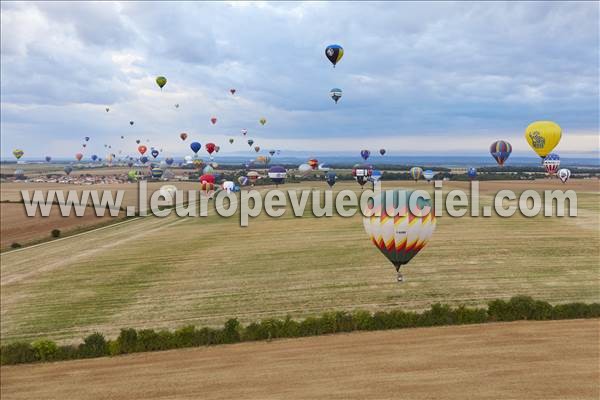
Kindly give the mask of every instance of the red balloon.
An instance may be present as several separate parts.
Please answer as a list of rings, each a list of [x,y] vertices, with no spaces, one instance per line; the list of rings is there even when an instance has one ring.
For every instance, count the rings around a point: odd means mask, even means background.
[[[138,148],[139,153],[142,155],[144,155],[147,150],[147,147],[144,145],[140,145]]]
[[[207,143],[205,146],[206,149],[209,154],[211,154],[215,151],[216,147],[217,146],[213,143]]]
[[[211,117],[211,121],[213,125],[216,124],[217,120],[217,118],[215,117]]]
[[[77,153],[76,152],[75,157],[77,160],[78,161],[79,161],[83,158],[83,154],[81,153]]]
[[[318,160],[316,159],[312,159],[308,160],[308,165],[313,169],[317,169],[318,165]]]
[[[215,183],[215,179],[214,175],[210,174],[205,174],[201,176],[200,177],[199,179],[201,183],[209,183],[213,184]]]

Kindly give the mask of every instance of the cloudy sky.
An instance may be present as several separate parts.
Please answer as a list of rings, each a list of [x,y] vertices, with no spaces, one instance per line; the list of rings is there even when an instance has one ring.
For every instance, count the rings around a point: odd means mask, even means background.
[[[23,148],[28,156],[70,156],[80,150],[83,136],[92,137],[87,152],[100,154],[107,143],[133,154],[138,138],[175,155],[186,155],[187,145],[177,137],[183,131],[202,143],[213,141],[222,146],[222,153],[248,151],[239,130],[245,128],[260,147],[308,151],[355,151],[362,148],[386,147],[393,154],[485,154],[490,143],[499,138],[511,140],[516,154],[530,154],[523,136],[524,127],[536,119],[551,119],[561,124],[564,134],[558,152],[597,155],[599,144],[599,3],[355,3],[207,3],[3,2],[1,6],[1,156],[9,158],[13,148]],[[345,56],[334,70],[324,54],[324,47],[334,42],[344,46]],[[344,95],[337,106],[329,97],[330,88],[342,87]],[[162,93],[153,81],[158,74],[169,78]],[[264,116],[269,122],[262,128],[257,121]],[[237,138],[233,146],[226,144],[228,136]],[[209,122],[212,115],[219,119],[215,127]],[[230,88],[238,89],[233,97]]]

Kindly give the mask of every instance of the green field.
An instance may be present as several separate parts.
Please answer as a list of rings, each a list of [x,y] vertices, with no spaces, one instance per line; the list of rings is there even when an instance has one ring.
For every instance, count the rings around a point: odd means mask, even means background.
[[[248,228],[240,228],[238,218],[161,218],[149,217],[135,220],[110,228],[1,255],[1,338],[3,343],[42,337],[70,341],[97,330],[112,337],[123,327],[172,328],[188,324],[217,325],[232,317],[248,322],[271,316],[307,317],[327,310],[358,309],[378,310],[398,307],[409,310],[420,310],[435,302],[473,305],[521,294],[553,302],[598,301],[600,284],[600,212],[598,180],[577,186],[579,218],[512,217],[466,218],[440,217],[432,241],[404,270],[406,283],[396,284],[394,268],[367,239],[360,217],[294,218],[288,210],[285,217],[276,219],[264,216],[251,220]],[[558,188],[557,182],[503,182],[504,186],[519,192],[529,187],[541,190],[547,187]],[[503,183],[491,183],[482,187],[482,204],[490,203],[489,194]],[[359,189],[355,183],[341,182],[334,189]],[[296,186],[325,188],[324,183]],[[447,190],[467,184],[445,184]],[[419,188],[431,188],[420,182]]]

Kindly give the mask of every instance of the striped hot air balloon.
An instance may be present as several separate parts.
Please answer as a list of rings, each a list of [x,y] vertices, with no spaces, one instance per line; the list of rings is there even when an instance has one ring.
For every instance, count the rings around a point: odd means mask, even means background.
[[[431,201],[419,198],[416,204],[417,210],[409,210],[409,203],[411,192],[400,190],[388,190],[375,197],[363,211],[363,225],[372,242],[388,259],[396,268],[398,281],[402,283],[403,279],[400,268],[411,260],[426,244],[435,229],[436,221]],[[394,200],[387,208],[386,201]]]
[[[502,140],[498,140],[493,143],[490,147],[490,153],[499,165],[503,166],[505,162],[508,158],[512,152],[512,148],[511,144],[507,142]]]

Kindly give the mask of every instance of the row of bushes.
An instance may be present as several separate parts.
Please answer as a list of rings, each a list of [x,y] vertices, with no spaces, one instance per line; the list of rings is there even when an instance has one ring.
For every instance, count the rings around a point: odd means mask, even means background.
[[[113,340],[106,340],[101,333],[90,334],[79,346],[67,345],[59,346],[49,340],[41,340],[31,343],[17,342],[0,347],[0,363],[4,365],[89,358],[150,351],[154,351],[281,338],[303,337],[354,331],[366,331],[448,325],[473,324],[500,321],[531,320],[550,320],[600,317],[600,304],[573,303],[556,305],[543,301],[537,301],[525,296],[516,296],[507,301],[499,300],[490,301],[487,308],[470,308],[463,306],[453,308],[447,305],[433,304],[430,309],[420,313],[397,310],[383,311],[373,313],[361,310],[353,312],[327,312],[318,317],[310,317],[300,321],[293,320],[289,316],[284,319],[268,319],[242,326],[237,319],[229,319],[222,328],[197,328],[193,326],[187,326],[174,331],[163,330],[158,332],[151,329],[122,329],[119,336]]]

